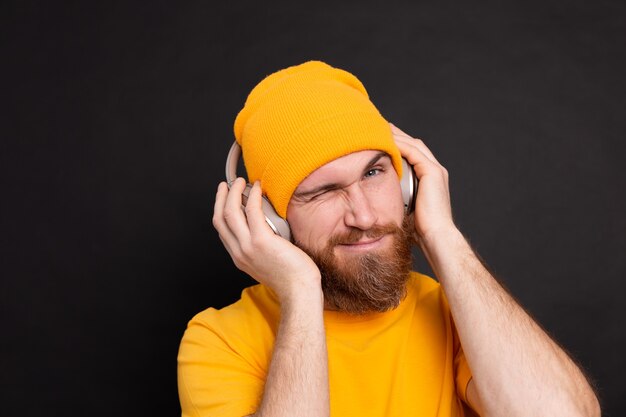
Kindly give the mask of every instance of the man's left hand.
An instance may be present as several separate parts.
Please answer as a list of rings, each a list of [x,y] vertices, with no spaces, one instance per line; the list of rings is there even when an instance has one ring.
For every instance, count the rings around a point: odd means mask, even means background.
[[[421,244],[439,233],[450,231],[456,228],[453,221],[452,215],[448,182],[448,171],[441,165],[421,139],[411,137],[391,123],[390,124],[394,139],[403,157],[412,165],[419,182],[416,199],[414,216],[416,233]]]

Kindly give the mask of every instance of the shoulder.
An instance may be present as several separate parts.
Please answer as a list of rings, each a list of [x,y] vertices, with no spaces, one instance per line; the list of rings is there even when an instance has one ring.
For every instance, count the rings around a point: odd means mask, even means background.
[[[438,298],[443,294],[441,286],[435,279],[427,275],[415,271],[411,271],[408,283],[408,296],[416,298],[417,301],[432,297]]]
[[[448,303],[442,287],[438,281],[431,277],[418,272],[412,271],[408,284],[407,299],[414,307],[418,311],[425,313],[438,315],[447,321],[450,315],[450,311]]]
[[[187,342],[200,343],[224,343],[230,345],[234,345],[254,336],[253,333],[264,332],[275,333],[279,312],[279,306],[275,298],[267,288],[261,285],[254,285],[243,290],[240,299],[233,303],[220,309],[211,307],[195,315],[189,322],[181,343],[182,346]]]
[[[180,344],[178,355],[178,378],[179,394],[183,415],[250,415],[254,410],[266,376],[275,334],[275,326],[277,307],[267,289],[259,284],[244,290],[240,299],[234,303],[221,309],[209,308],[195,315],[189,322]]]

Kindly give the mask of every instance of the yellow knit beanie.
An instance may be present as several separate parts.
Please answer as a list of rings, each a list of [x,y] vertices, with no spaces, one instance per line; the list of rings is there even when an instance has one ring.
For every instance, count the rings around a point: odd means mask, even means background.
[[[402,173],[401,155],[394,141],[389,125],[371,102],[363,84],[353,75],[319,61],[311,61],[284,69],[267,76],[253,89],[235,120],[234,129],[236,140],[241,146],[249,182],[261,181],[263,190],[279,215],[285,219],[289,200],[300,182],[316,169],[333,160],[356,151],[367,150],[380,150],[389,154],[400,178]]]

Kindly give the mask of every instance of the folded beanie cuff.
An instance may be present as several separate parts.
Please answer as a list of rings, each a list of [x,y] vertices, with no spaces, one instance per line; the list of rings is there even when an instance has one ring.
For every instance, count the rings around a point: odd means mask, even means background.
[[[399,177],[402,175],[402,163],[400,153],[393,139],[390,127],[383,117],[375,111],[347,112],[333,115],[320,120],[298,131],[296,135],[284,143],[270,158],[260,179],[263,188],[276,211],[281,217],[286,218],[288,204],[296,188],[307,176],[320,167],[338,158],[354,152],[365,150],[379,150],[388,154]],[[253,182],[259,178],[249,178]]]

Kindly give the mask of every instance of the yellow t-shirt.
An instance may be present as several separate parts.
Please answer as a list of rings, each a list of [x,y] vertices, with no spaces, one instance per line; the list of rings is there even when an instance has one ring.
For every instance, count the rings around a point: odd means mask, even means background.
[[[435,280],[413,272],[409,281],[407,297],[397,309],[358,317],[330,311],[323,312],[327,339],[331,416],[463,416],[462,402],[471,374],[460,345],[442,289]],[[273,293],[261,284],[244,289],[240,300],[220,310],[210,308],[196,315],[190,322],[181,342],[178,360],[178,384],[183,417],[216,416],[244,416],[255,412],[261,399],[270,361],[279,319],[279,305]]]

